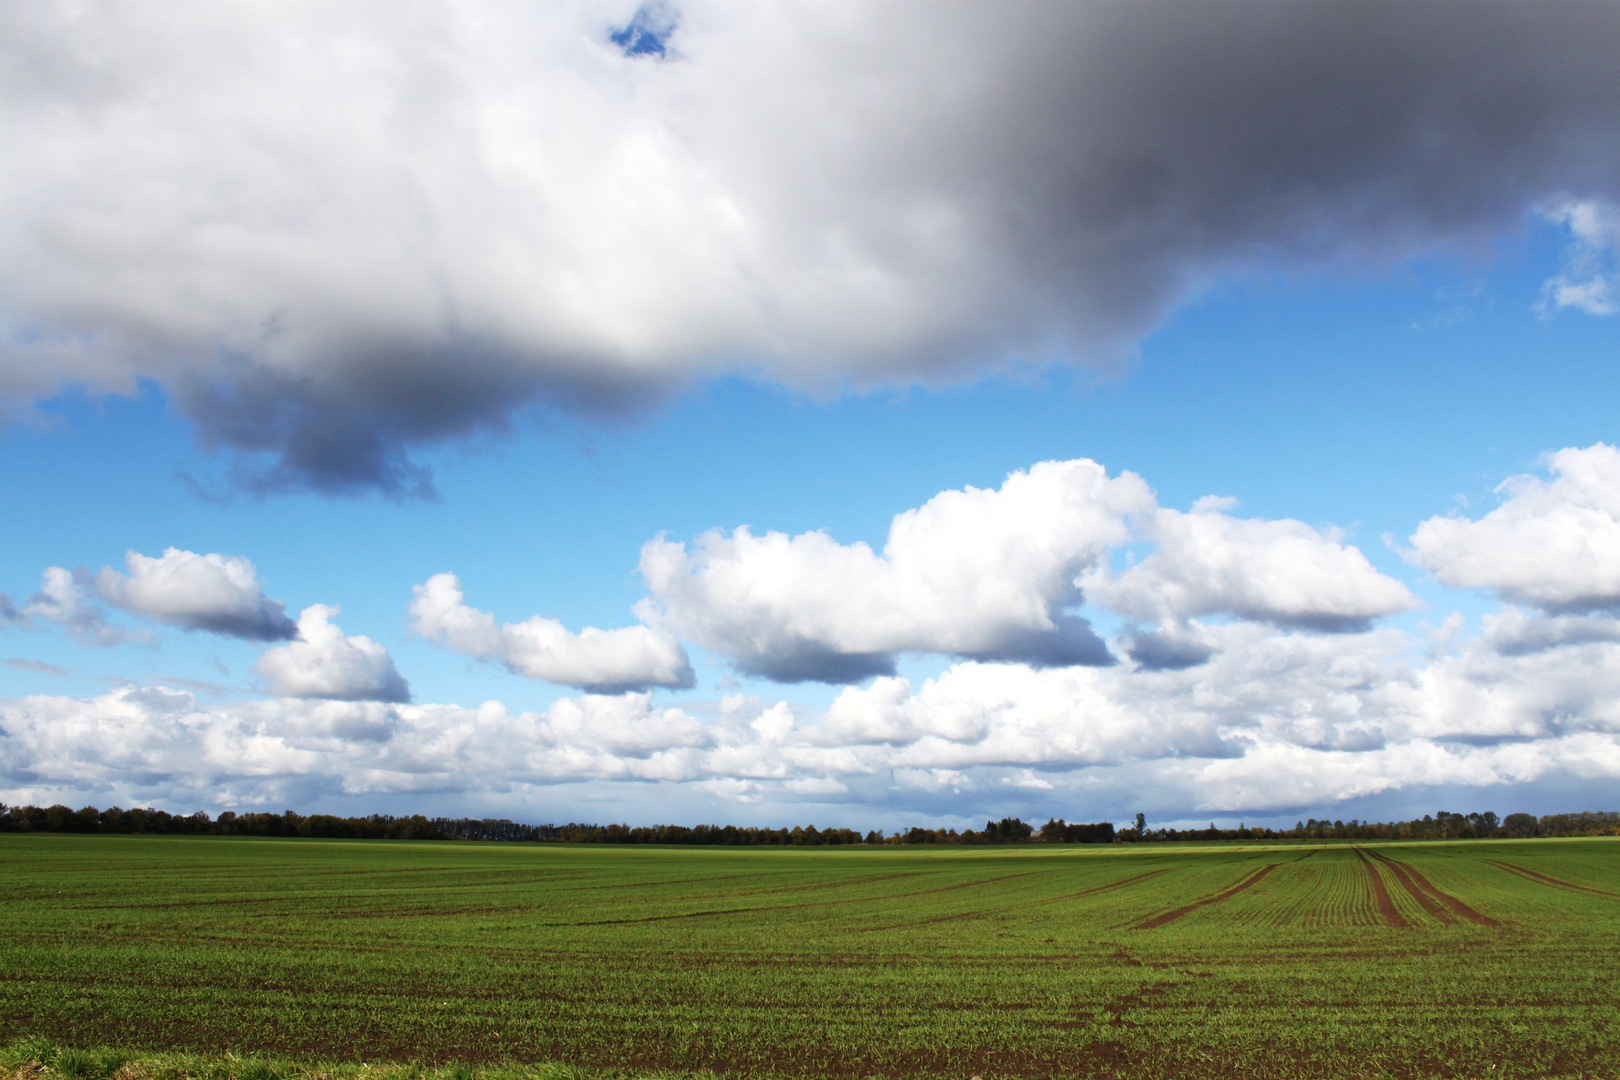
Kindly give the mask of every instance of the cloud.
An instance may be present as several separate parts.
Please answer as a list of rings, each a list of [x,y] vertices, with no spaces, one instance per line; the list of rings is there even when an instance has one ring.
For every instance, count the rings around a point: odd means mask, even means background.
[[[1376,571],[1357,548],[1343,544],[1339,537],[1293,520],[1238,519],[1223,512],[1224,506],[1205,500],[1190,513],[1160,508],[1144,522],[1143,535],[1154,543],[1156,551],[1140,563],[1116,574],[1099,566],[1082,581],[1088,599],[1135,619],[1174,622],[1211,615],[1228,615],[1256,621],[1328,631],[1364,630],[1373,619],[1416,608],[1416,600],[1403,584]]]
[[[1214,648],[1200,632],[1202,627],[1195,624],[1168,624],[1149,631],[1137,630],[1126,635],[1122,643],[1127,656],[1139,667],[1149,671],[1180,670],[1204,663],[1213,655]]]
[[[298,639],[286,645],[266,650],[252,668],[262,678],[269,693],[284,697],[355,701],[408,702],[411,698],[409,687],[397,671],[385,647],[364,636],[347,636],[331,621],[341,609],[319,604],[304,609],[298,621]]]
[[[848,822],[901,814],[967,820],[1009,810],[1120,818],[1140,807],[1152,814],[1277,814],[1360,799],[1465,788],[1488,803],[1540,784],[1551,790],[1620,779],[1620,641],[1588,640],[1505,654],[1487,635],[1463,640],[1454,654],[1415,667],[1412,637],[1396,629],[1326,636],[1240,622],[1205,628],[1218,647],[1199,670],[1149,671],[1127,665],[1038,669],[1022,664],[963,661],[919,685],[892,676],[843,690],[826,711],[736,694],[703,708],[659,707],[648,693],[564,698],[541,712],[513,712],[493,701],[474,706],[281,699],[205,704],[171,687],[123,688],[90,699],[38,696],[0,701],[0,797],[9,802],[79,801],[244,807],[401,796],[463,807],[500,799],[531,808],[546,790],[568,785],[567,806],[620,785],[640,786],[641,815],[666,818],[671,800],[752,802],[777,817],[808,800]],[[306,616],[329,628],[325,610]]]
[[[60,666],[30,659],[18,658],[0,659],[0,663],[16,669],[58,676],[68,676],[68,671]]]
[[[1620,206],[1599,200],[1564,200],[1544,209],[1544,216],[1567,227],[1574,240],[1564,271],[1545,282],[1539,308],[1544,315],[1563,308],[1573,308],[1590,315],[1605,316],[1620,312],[1620,270],[1616,266],[1616,256],[1620,249]]]
[[[414,588],[415,599],[410,609],[414,627],[425,638],[464,655],[501,662],[514,673],[607,695],[653,687],[688,688],[696,683],[685,649],[670,635],[643,625],[604,631],[589,626],[575,635],[555,620],[537,616],[520,623],[497,624],[491,614],[467,607],[457,575],[443,572]]]
[[[1579,616],[1539,617],[1514,608],[1507,608],[1500,612],[1484,616],[1484,638],[1494,650],[1505,656],[1517,656],[1543,652],[1563,646],[1600,642],[1620,642],[1620,620],[1605,617]]]
[[[968,488],[940,493],[921,507],[895,516],[881,554],[862,543],[841,545],[824,533],[755,535],[745,528],[702,535],[691,549],[659,537],[643,547],[640,566],[651,596],[636,608],[643,619],[727,656],[743,671],[786,682],[813,680],[837,683],[893,672],[897,653],[921,652],[1049,666],[1113,663],[1113,658],[1086,620],[1068,612],[1082,600],[1074,579],[1130,535],[1130,519],[1153,509],[1153,492],[1130,472],[1113,479],[1094,461],[1044,462],[1010,475],[999,490]]]
[[[1190,514],[1159,508],[1147,484],[1128,471],[1111,480],[1101,465],[1085,460],[1041,463],[1010,475],[1000,490],[951,490],[895,518],[881,554],[862,543],[842,545],[823,533],[753,535],[747,528],[701,535],[692,547],[659,538],[644,546],[640,566],[651,596],[637,608],[642,618],[728,657],[740,670],[786,682],[817,680],[841,684],[894,673],[898,654],[931,653],[984,661],[1014,661],[1038,667],[1108,666],[1115,658],[1077,609],[1085,601],[1158,626],[1129,633],[1121,646],[1138,666],[1162,671],[1206,662],[1214,648],[1192,621],[1212,615],[1339,633],[1365,630],[1378,617],[1412,609],[1417,603],[1405,585],[1374,570],[1360,550],[1301,522],[1232,518],[1221,500],[1202,500]],[[1116,547],[1151,542],[1153,552],[1140,563],[1116,573],[1106,558]]]
[[[43,572],[41,587],[19,613],[16,624],[27,627],[37,618],[56,623],[82,643],[109,646],[137,639],[140,635],[108,624],[102,610],[85,588],[85,574],[73,572],[61,567],[49,567]]]
[[[1051,360],[1113,361],[1185,298],[1224,274],[1343,265],[1379,267],[1432,251],[1484,251],[1534,206],[1611,206],[1617,199],[1620,17],[1606,4],[1482,0],[1466,10],[1428,4],[1140,3],[733,5],[693,0],[640,27],[627,4],[399,5],[380,1],[345,5],[192,4],[183,36],[159,9],[12,5],[0,18],[0,132],[29,151],[0,166],[7,216],[0,230],[0,397],[14,410],[73,385],[120,393],[155,379],[251,487],[430,492],[432,481],[412,450],[505,427],[517,410],[538,405],[604,415],[654,401],[694,378],[735,371],[810,388],[936,381]],[[1610,302],[1579,276],[1552,299],[1597,310]]]
[[[284,603],[264,596],[253,565],[247,558],[214,554],[201,555],[171,547],[155,559],[130,550],[126,555],[127,576],[105,566],[95,578],[95,587],[103,598],[133,615],[189,630],[200,630],[255,641],[287,640],[298,636],[298,625],[286,616]]]
[[[1600,443],[1584,449],[1566,448],[1547,457],[1550,480],[1532,475],[1513,476],[1496,489],[1505,496],[1501,505],[1477,521],[1461,517],[1433,517],[1421,523],[1410,539],[1409,560],[1451,587],[1489,589],[1510,602],[1535,606],[1549,612],[1569,614],[1620,608],[1620,449]]]

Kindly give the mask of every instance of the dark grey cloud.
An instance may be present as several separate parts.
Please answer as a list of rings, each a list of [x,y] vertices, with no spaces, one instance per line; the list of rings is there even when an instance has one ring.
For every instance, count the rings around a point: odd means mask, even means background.
[[[1508,608],[1485,619],[1485,639],[1498,655],[1509,657],[1529,656],[1565,647],[1620,641],[1620,620],[1606,617],[1554,616],[1534,617],[1518,609]]]
[[[1209,661],[1213,655],[1213,649],[1202,642],[1160,631],[1134,633],[1125,641],[1126,652],[1138,667],[1151,671],[1177,671],[1201,665]]]
[[[1080,666],[1110,666],[1117,661],[1087,619],[1071,615],[1057,615],[1052,618],[1053,627],[1049,630],[1010,635],[995,648],[958,654],[963,659],[987,662],[1003,662],[1024,663],[1037,668]]]
[[[550,5],[477,13],[442,3],[297,7],[218,3],[185,7],[188,34],[173,35],[174,10],[11,5],[0,16],[0,134],[31,151],[0,164],[0,314],[16,331],[0,355],[0,397],[14,406],[77,383],[116,391],[155,378],[251,488],[432,493],[416,450],[496,430],[537,406],[604,414],[652,402],[696,377],[738,371],[801,386],[960,379],[1010,364],[1114,361],[1179,302],[1221,275],[1318,268],[1364,271],[1432,252],[1483,254],[1538,207],[1620,199],[1620,8],[1610,3],[1093,0],[1085,3],[732,6],[700,0],[673,7]]]
[[[875,676],[890,676],[896,673],[896,655],[888,653],[844,652],[801,642],[787,642],[776,648],[768,647],[734,656],[731,661],[737,669],[746,674],[786,684],[817,682],[835,685],[854,684]]]
[[[889,652],[846,651],[782,634],[751,642],[752,648],[734,650],[729,660],[741,673],[787,684],[815,682],[837,685],[856,684],[872,677],[896,675],[900,650]],[[1086,619],[1074,616],[1057,616],[1051,630],[1013,632],[1003,635],[994,648],[950,653],[958,659],[992,663],[1022,663],[1037,668],[1112,665],[1117,661]]]

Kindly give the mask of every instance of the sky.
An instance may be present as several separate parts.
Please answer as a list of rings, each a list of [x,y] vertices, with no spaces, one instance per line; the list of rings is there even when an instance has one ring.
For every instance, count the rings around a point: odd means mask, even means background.
[[[1197,824],[1612,809],[1620,798],[1620,170],[1620,12],[1608,4],[1220,3],[422,3],[197,3],[169,9],[30,1],[0,11],[0,127],[12,147],[0,177],[0,802],[588,821],[973,827],[990,817]]]

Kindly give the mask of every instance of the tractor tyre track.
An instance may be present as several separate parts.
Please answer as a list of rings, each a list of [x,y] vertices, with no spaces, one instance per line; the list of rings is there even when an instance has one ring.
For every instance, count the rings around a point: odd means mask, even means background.
[[[1271,863],[1262,867],[1235,885],[1219,893],[1204,898],[1151,919],[1138,925],[1135,929],[1142,930],[1157,928],[1179,919],[1202,907],[1224,901],[1252,887],[1274,870],[1280,864]]]
[[[1427,911],[1446,925],[1454,924],[1459,918],[1483,926],[1501,926],[1499,921],[1484,915],[1457,898],[1437,888],[1412,865],[1391,859],[1373,850],[1370,855],[1390,867],[1410,895]]]
[[[1355,851],[1365,868],[1370,879],[1378,911],[1388,926],[1399,928],[1410,928],[1411,923],[1402,916],[1396,908],[1381,875],[1373,862],[1361,848],[1357,847]]]
[[[1537,882],[1609,897],[1620,898],[1620,894],[1561,880],[1532,870],[1496,860],[1485,860],[1490,864]]]

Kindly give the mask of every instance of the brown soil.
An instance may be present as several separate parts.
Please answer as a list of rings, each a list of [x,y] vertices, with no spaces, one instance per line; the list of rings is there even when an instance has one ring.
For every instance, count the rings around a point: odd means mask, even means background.
[[[1408,892],[1427,911],[1445,924],[1455,924],[1456,916],[1478,925],[1499,926],[1500,922],[1480,913],[1457,898],[1440,890],[1431,883],[1413,866],[1389,858],[1374,850],[1371,855],[1391,868]]]
[[[1372,861],[1360,847],[1355,849],[1366,870],[1371,882],[1379,912],[1386,924],[1392,927],[1407,928],[1411,925],[1397,910],[1390,896],[1383,878]]]
[[[1138,925],[1136,929],[1152,929],[1168,924],[1204,906],[1224,901],[1255,885],[1280,864],[1271,863],[1261,868],[1227,890],[1199,900],[1154,918]]]

